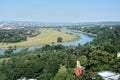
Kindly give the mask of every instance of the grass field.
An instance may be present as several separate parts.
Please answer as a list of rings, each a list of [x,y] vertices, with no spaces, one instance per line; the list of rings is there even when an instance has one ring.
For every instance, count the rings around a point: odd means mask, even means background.
[[[62,37],[63,38],[63,42],[67,42],[72,41],[79,39],[79,37],[75,35],[73,35],[67,34],[63,32],[59,32],[54,30],[51,30],[44,29],[40,30],[41,32],[41,34],[37,36],[32,38],[28,38],[28,40],[26,41],[15,43],[10,43],[2,45],[0,43],[0,49],[4,49],[12,46],[23,47],[28,47],[33,46],[44,45],[52,43],[52,42],[57,43],[57,39],[58,37]]]

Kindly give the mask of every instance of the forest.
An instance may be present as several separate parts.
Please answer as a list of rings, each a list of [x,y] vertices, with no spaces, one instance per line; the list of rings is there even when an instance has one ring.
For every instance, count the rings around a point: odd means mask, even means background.
[[[28,31],[24,30],[0,30],[0,42],[3,43],[13,43],[27,40],[27,33],[26,32]]]
[[[97,34],[97,37],[91,42],[85,44],[85,45],[72,46],[66,47],[68,46],[59,45],[47,45],[42,47],[42,48],[34,50],[35,51],[29,51],[27,48],[17,53],[15,53],[13,52],[14,48],[9,48],[9,49],[5,51],[4,55],[0,55],[0,59],[5,59],[0,62],[0,80],[13,80],[25,78],[29,79],[32,78],[39,80],[92,80],[94,76],[96,80],[104,80],[96,73],[103,70],[109,70],[115,72],[120,73],[120,57],[117,57],[117,54],[120,50],[120,25],[115,25],[113,26],[99,26],[83,28],[74,28],[74,30],[78,30],[90,33]],[[73,78],[73,73],[76,67],[76,60],[80,60],[81,65],[85,67],[85,72],[82,76]],[[65,69],[61,68],[64,67]]]
[[[28,30],[24,29],[13,29],[11,30],[0,30],[0,43],[4,44],[4,43],[8,44],[9,43],[14,43],[24,41],[26,41],[28,37],[33,37],[38,35],[39,34],[41,33],[37,30],[33,29],[26,29]]]

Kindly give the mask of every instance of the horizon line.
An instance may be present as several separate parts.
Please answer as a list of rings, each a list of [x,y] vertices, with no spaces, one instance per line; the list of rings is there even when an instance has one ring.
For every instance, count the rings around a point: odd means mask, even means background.
[[[110,20],[96,21],[83,21],[73,22],[61,21],[57,22],[59,21],[32,21],[22,20],[24,21],[20,20],[0,20],[0,22],[31,22],[44,23],[94,23],[107,22],[120,22],[120,19],[119,21],[117,20],[115,21],[113,20],[114,21]]]

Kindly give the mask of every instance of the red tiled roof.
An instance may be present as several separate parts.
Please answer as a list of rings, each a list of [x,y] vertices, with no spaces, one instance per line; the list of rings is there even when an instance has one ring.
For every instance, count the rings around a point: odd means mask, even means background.
[[[83,69],[82,68],[78,68],[80,69],[76,69],[74,72],[74,75],[77,76],[81,76],[83,72]]]

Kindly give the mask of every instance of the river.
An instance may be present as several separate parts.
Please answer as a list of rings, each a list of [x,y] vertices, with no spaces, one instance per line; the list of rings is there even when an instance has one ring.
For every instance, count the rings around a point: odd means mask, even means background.
[[[68,42],[62,43],[62,45],[67,46],[77,46],[79,44],[83,45],[84,44],[93,40],[94,38],[95,37],[91,37],[87,35],[79,33],[72,33],[79,36],[81,38],[79,40]],[[29,47],[28,50],[32,51],[36,49],[37,48],[42,48],[42,46],[31,46],[33,47]],[[14,50],[14,53],[16,53],[22,50],[24,48],[16,48],[16,50]],[[0,50],[0,54],[4,54],[5,50]]]

